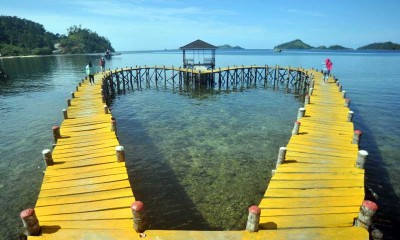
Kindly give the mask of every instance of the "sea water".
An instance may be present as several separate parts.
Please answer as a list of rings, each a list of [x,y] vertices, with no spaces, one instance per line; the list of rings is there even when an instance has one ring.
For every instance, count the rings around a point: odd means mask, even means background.
[[[112,104],[113,114],[117,119],[119,139],[126,149],[128,171],[135,195],[146,203],[151,229],[199,229],[220,230],[243,229],[247,213],[247,207],[258,202],[265,190],[280,146],[285,146],[289,138],[292,125],[301,104],[294,95],[258,88],[218,93],[210,91],[194,95],[164,90],[143,90],[118,96]],[[97,66],[100,55],[77,55],[25,58],[0,59],[1,66],[11,77],[8,81],[0,82],[0,140],[1,157],[0,166],[1,216],[0,239],[14,239],[22,231],[18,213],[23,209],[34,206],[41,184],[44,167],[41,151],[46,148],[51,148],[52,141],[51,126],[60,124],[62,120],[61,110],[66,107],[66,100],[84,75],[84,67],[90,60]],[[398,160],[400,155],[400,122],[398,118],[399,104],[400,78],[397,71],[400,53],[393,52],[329,51],[286,51],[277,54],[271,50],[240,50],[236,51],[217,51],[216,64],[221,67],[237,65],[274,65],[310,68],[321,68],[323,59],[329,57],[334,64],[332,73],[338,78],[351,101],[350,107],[355,113],[354,120],[355,128],[363,131],[360,148],[370,152],[366,167],[366,184],[378,197],[377,202],[380,207],[373,227],[381,229],[389,240],[397,238],[394,227],[399,221],[399,199],[400,189]],[[180,66],[182,57],[180,51],[154,51],[150,52],[128,52],[115,57],[106,63],[106,68],[114,69],[129,66]]]

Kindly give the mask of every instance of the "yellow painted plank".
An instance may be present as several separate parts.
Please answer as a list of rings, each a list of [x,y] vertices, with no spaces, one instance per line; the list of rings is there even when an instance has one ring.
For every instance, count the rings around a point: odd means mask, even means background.
[[[307,197],[301,198],[297,197],[287,198],[263,198],[259,206],[260,208],[273,209],[284,209],[289,208],[287,209],[300,208],[316,208],[333,207],[354,206],[358,208],[361,206],[363,200],[357,197],[351,196],[341,196],[339,197]]]
[[[94,177],[86,178],[82,178],[75,180],[60,181],[54,182],[48,182],[46,181],[43,183],[42,190],[51,189],[62,188],[78,186],[92,184],[100,184],[110,182],[125,180],[128,180],[128,176],[126,172],[122,173],[116,174],[109,174],[106,176]]]
[[[116,189],[131,187],[128,181],[117,181],[115,182],[106,183],[100,184],[90,185],[75,187],[71,187],[60,189],[45,189],[40,191],[39,197],[63,196],[66,195],[78,194],[92,192],[106,191]]]
[[[73,174],[78,174],[85,173],[93,171],[105,170],[110,169],[121,168],[126,169],[125,165],[124,163],[116,162],[109,162],[111,163],[107,163],[95,165],[89,165],[80,167],[74,170]],[[71,174],[71,168],[55,168],[54,165],[53,166],[47,167],[45,172],[46,176],[62,176]]]
[[[111,215],[107,218],[112,218],[112,211],[108,210],[119,209],[127,209],[127,212],[131,213],[130,207],[133,202],[133,198],[130,196],[128,197],[122,197],[110,199],[98,200],[90,202],[82,202],[72,203],[60,205],[52,205],[40,207],[36,207],[35,211],[40,217],[45,219],[46,216],[54,216],[53,219],[57,219],[58,215],[65,214],[69,214],[73,221],[74,214],[81,213],[86,213],[84,214],[80,214],[81,217],[92,214],[91,212],[104,211],[106,210]],[[102,219],[106,218],[108,217],[103,215]],[[93,214],[94,217],[98,215]],[[77,220],[81,220],[78,217]]]
[[[363,180],[364,178],[362,174],[351,174],[335,173],[337,174],[331,173],[308,173],[310,174],[302,173],[280,173],[273,176],[273,180],[278,180],[282,181],[284,180],[288,181],[301,180]]]
[[[291,240],[306,239],[310,240],[333,239],[348,239],[369,240],[369,232],[362,228],[348,227],[338,227],[336,228],[321,228],[299,229],[271,230],[263,230],[253,233],[245,231],[193,231],[171,230],[166,231],[162,230],[149,230],[145,232],[146,236],[145,239],[175,240],[180,239],[190,240],[205,239],[213,240],[216,239],[243,240],[262,240],[266,239],[277,240],[283,240],[281,239]],[[43,236],[39,237],[29,236],[28,239],[52,240],[89,239],[103,240],[118,239],[143,239],[131,229],[110,230],[102,229],[93,230],[65,229],[61,235],[54,227],[43,230]]]
[[[304,208],[306,207],[296,208],[261,208],[261,217],[284,216],[298,216],[300,219],[303,215],[324,214],[337,214],[350,213],[355,215],[356,216],[358,215],[360,206],[336,206],[332,207],[310,207]]]
[[[321,180],[317,181],[313,180],[312,179],[307,181],[308,180],[299,181],[301,180],[289,181],[283,181],[271,179],[267,189],[276,188],[284,189],[289,188],[298,188],[302,189],[307,188],[331,188],[352,187],[359,187],[364,186],[364,179],[362,178],[363,179],[337,180]]]
[[[124,188],[120,188],[102,191],[90,192],[86,193],[66,195],[62,196],[46,197],[39,197],[37,202],[36,207],[43,207],[55,205],[59,205],[73,203],[82,202],[92,202],[95,200],[102,200],[111,199],[117,197],[133,197],[132,191],[130,187],[126,187]]]
[[[290,164],[285,164],[279,165],[279,166],[277,170],[278,173],[282,172],[286,172],[286,173],[290,172],[307,173],[312,173],[310,172],[317,173],[346,173],[359,174],[363,174],[365,170],[352,167],[330,167],[332,166],[321,168],[321,166],[320,165],[310,164],[304,163],[306,164],[298,163],[288,163]]]
[[[352,187],[344,188],[346,187],[336,188],[322,188],[300,189],[285,189],[273,188],[267,189],[265,193],[265,197],[275,197],[277,198],[282,197],[286,197],[290,198],[295,197],[332,197],[351,196],[364,197],[364,187],[358,186],[360,187]],[[267,198],[263,198],[263,200],[265,199]]]
[[[54,176],[50,176],[45,175],[43,181],[47,183],[54,183],[68,181],[73,180],[90,178],[108,176],[116,174],[126,174],[126,168],[124,168],[118,167],[120,168],[101,169],[96,171],[82,172],[76,173],[72,175],[70,174]]]
[[[260,229],[280,229],[303,228],[320,228],[349,227],[353,226],[353,222],[355,217],[357,217],[357,214],[351,213],[344,213],[342,214],[338,214],[318,215],[320,214],[312,215],[305,215],[301,217],[297,216],[278,216],[264,217],[260,217]]]

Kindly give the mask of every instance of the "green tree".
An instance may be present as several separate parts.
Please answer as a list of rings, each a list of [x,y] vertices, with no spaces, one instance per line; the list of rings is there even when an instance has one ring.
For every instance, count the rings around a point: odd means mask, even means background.
[[[85,28],[75,25],[67,28],[68,34],[66,37],[62,37],[60,40],[60,46],[63,50],[63,52],[70,53],[101,53],[108,49],[111,51],[114,51],[114,49],[111,45],[110,41],[106,38],[98,35],[97,33]]]

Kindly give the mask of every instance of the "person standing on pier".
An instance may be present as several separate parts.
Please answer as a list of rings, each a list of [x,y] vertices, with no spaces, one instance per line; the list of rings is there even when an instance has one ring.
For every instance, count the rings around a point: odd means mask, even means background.
[[[100,60],[99,64],[100,62],[101,71],[104,72],[105,70],[105,58],[103,57],[102,56]]]
[[[93,66],[90,60],[88,64],[86,67],[86,73],[89,78],[89,81],[91,85],[94,84],[94,75],[95,71]]]
[[[323,65],[323,72],[324,76],[323,80],[325,84],[326,83],[330,74],[330,72],[332,69],[333,64],[329,58],[327,58],[323,63],[324,67]]]

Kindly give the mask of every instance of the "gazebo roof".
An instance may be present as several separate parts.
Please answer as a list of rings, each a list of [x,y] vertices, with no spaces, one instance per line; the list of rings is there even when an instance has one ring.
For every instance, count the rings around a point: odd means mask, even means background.
[[[217,47],[201,40],[199,39],[195,41],[193,41],[193,42],[181,47],[180,48],[180,49],[185,50],[193,50],[210,49],[217,49]]]

